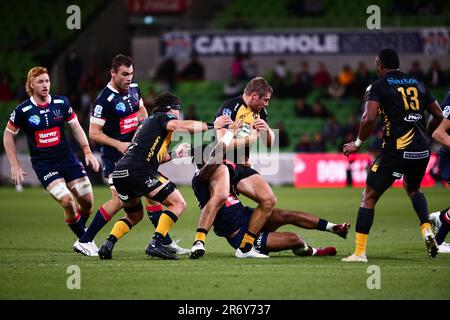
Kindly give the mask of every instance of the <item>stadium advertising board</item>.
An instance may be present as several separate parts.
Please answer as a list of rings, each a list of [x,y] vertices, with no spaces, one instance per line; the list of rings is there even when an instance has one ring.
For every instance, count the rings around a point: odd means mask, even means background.
[[[128,9],[129,13],[138,14],[144,14],[149,13],[153,14],[162,13],[177,13],[184,12],[187,8],[187,0],[128,0]]]
[[[160,39],[162,56],[185,57],[193,53],[199,56],[231,56],[237,53],[256,55],[295,55],[318,54],[373,54],[378,52],[379,48],[386,47],[393,48],[401,54],[412,54],[416,53],[433,54],[449,54],[449,29],[443,28],[425,29],[418,31],[363,32],[361,31],[349,32],[272,32],[268,33],[252,32],[242,33],[220,32],[174,32],[163,34]]]
[[[329,187],[341,188],[346,187],[351,173],[351,182],[353,187],[364,187],[367,175],[367,171],[373,159],[370,154],[352,154],[347,159],[343,154],[329,153],[318,153],[314,154],[297,154],[295,158],[294,171],[294,185],[298,188],[331,188]],[[430,173],[431,168],[436,164],[437,158],[435,154],[432,154],[424,177],[422,183],[422,187],[430,187],[434,186],[435,182]],[[402,178],[393,183],[395,187],[402,187]]]

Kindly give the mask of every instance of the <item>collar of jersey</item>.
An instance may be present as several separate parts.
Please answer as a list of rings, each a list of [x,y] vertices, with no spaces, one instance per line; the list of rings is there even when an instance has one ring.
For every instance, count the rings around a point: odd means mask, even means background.
[[[48,102],[47,102],[43,105],[38,104],[33,97],[30,97],[30,100],[32,104],[41,108],[49,107],[47,106],[51,103],[52,99],[50,95],[48,95]]]
[[[107,86],[110,90],[117,94],[122,94],[120,92],[113,87],[108,83]]]

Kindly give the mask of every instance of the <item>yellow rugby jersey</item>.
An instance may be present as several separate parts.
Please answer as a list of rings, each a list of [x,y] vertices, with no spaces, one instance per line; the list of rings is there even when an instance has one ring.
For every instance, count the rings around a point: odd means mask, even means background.
[[[267,122],[268,118],[268,114],[265,108],[258,112],[254,112],[247,106],[241,96],[225,101],[219,109],[215,117],[216,118],[220,116],[225,115],[229,116],[234,121],[241,121],[250,125],[258,119],[261,119]],[[238,163],[247,163],[249,156],[249,149],[247,146],[245,149],[245,155],[244,159],[238,159],[243,157],[238,157],[239,152],[237,150],[232,157],[231,154],[227,154],[227,159],[233,162]]]

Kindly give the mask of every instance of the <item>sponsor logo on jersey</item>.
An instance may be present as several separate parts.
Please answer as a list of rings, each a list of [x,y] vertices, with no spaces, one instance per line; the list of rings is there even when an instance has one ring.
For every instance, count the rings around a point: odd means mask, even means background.
[[[39,125],[41,120],[39,119],[41,118],[37,115],[33,115],[28,118],[28,120],[29,124],[33,127],[35,127]]]
[[[64,100],[60,99],[56,99],[52,101],[56,104],[63,104],[64,102]]]
[[[62,120],[63,116],[61,115],[61,111],[60,109],[56,109],[54,110],[53,111],[53,115],[54,115],[53,119],[56,121]]]
[[[53,115],[56,117],[61,117],[61,110],[60,109],[56,109],[54,110],[53,111]]]
[[[134,113],[129,115],[125,117],[120,119],[120,124],[119,122],[120,128],[120,134],[124,134],[135,131],[138,126],[139,123],[138,118],[138,111]]]
[[[10,117],[10,119],[14,124],[16,112],[14,111],[13,111]]]
[[[25,112],[31,109],[32,107],[33,106],[29,105],[27,106],[23,108],[22,107],[22,112]]]
[[[226,108],[223,110],[223,115],[230,116],[231,116],[232,112],[230,109]]]
[[[401,178],[402,177],[402,173],[394,172],[393,171],[392,176],[396,178]]]
[[[151,188],[156,185],[159,181],[159,180],[152,178],[148,179],[150,180],[145,181],[146,184],[148,188]]]
[[[55,172],[50,172],[43,177],[43,180],[46,181],[50,178],[54,176],[59,174],[59,172],[57,171]]]
[[[386,79],[389,85],[394,85],[411,84],[418,84],[418,81],[415,79],[411,78],[407,79],[409,78],[396,79],[391,77]]]
[[[129,196],[127,195],[123,195],[119,193],[118,194],[119,198],[124,201],[125,201],[129,199]]]
[[[114,97],[114,93],[111,93],[109,97],[107,99],[108,102],[112,102],[111,101]]]
[[[44,109],[46,110],[40,110],[40,114],[45,114],[50,112],[50,110],[48,109]]]
[[[36,146],[40,148],[42,148],[51,147],[59,144],[61,140],[61,136],[59,127],[54,127],[48,129],[37,131],[35,133]]]
[[[404,120],[408,122],[416,122],[422,119],[422,116],[420,114],[412,113],[404,117]]]
[[[444,111],[443,109],[443,114],[445,118],[448,118],[450,114],[450,106],[445,106]]]
[[[94,109],[94,117],[100,118],[102,117],[102,113],[103,107],[100,105],[96,105]]]
[[[126,107],[124,103],[122,102],[120,102],[116,104],[115,109],[118,114],[123,115],[126,111]]]

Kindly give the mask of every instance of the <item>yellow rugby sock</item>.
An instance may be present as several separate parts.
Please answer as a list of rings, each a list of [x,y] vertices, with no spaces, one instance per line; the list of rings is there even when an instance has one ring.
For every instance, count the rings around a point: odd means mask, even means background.
[[[424,223],[420,226],[421,230],[422,238],[425,239],[425,231],[427,230],[431,230],[431,224],[427,222],[425,223]]]
[[[207,234],[208,232],[207,230],[202,228],[198,228],[196,231],[195,241],[203,241],[201,242],[205,243]]]
[[[365,234],[356,232],[356,237],[355,241],[356,245],[355,248],[355,254],[359,256],[363,253],[367,252],[366,251],[366,247],[368,238],[368,234]]]
[[[164,238],[177,220],[177,216],[173,213],[171,211],[165,210],[161,215],[157,226],[155,232],[161,234]]]
[[[130,222],[125,219],[120,219],[122,220],[117,221],[114,226],[110,234],[114,236],[118,239],[119,239],[129,232],[130,231],[132,226]]]

